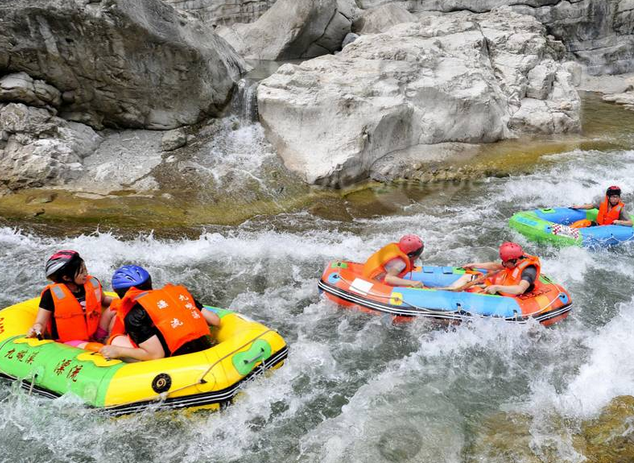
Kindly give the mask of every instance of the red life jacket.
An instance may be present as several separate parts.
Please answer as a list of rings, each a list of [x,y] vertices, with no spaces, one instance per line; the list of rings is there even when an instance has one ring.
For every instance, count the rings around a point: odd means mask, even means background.
[[[402,252],[396,243],[390,243],[379,250],[369,257],[363,268],[363,277],[370,279],[374,279],[383,273],[386,273],[385,265],[393,259],[398,258],[407,264],[405,269],[398,274],[399,279],[403,277],[412,270],[413,266],[412,262],[405,252]]]
[[[610,208],[609,198],[607,196],[604,201],[601,203],[597,217],[597,223],[600,225],[610,225],[616,220],[618,220],[622,209],[625,206],[623,202],[619,200],[618,204]]]
[[[114,304],[116,316],[111,335],[111,339],[118,335],[125,335],[125,317],[134,306],[138,303],[144,308],[163,337],[171,353],[175,352],[187,342],[197,339],[210,333],[208,325],[200,311],[196,308],[193,297],[184,287],[167,284],[164,288],[155,290],[140,290],[136,288],[130,288],[121,301]]]
[[[50,284],[43,290],[42,296],[46,290],[50,290],[54,305],[54,316],[58,337],[57,341],[62,342],[77,340],[91,340],[98,328],[101,315],[102,289],[101,285],[97,279],[88,275],[84,285],[85,293],[85,312],[76,298],[65,284]],[[51,331],[51,325],[48,330]]]
[[[519,284],[522,280],[521,277],[523,270],[530,266],[534,266],[536,269],[536,276],[534,284],[536,287],[540,276],[541,264],[538,257],[525,255],[513,269],[505,268],[496,273],[492,278],[486,280],[486,285],[494,285],[511,286]],[[510,294],[499,291],[499,294],[507,296],[513,296]]]

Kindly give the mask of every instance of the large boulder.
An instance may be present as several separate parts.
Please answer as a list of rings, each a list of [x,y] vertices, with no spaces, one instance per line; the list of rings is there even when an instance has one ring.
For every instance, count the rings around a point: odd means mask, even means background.
[[[580,99],[571,82],[571,75],[560,61],[565,53],[562,44],[547,37],[543,26],[530,16],[515,14],[506,7],[483,15],[468,13],[421,18],[420,22],[400,24],[381,34],[362,36],[336,56],[325,56],[296,65],[286,64],[259,85],[258,98],[260,117],[268,136],[289,168],[299,173],[307,182],[338,186],[365,178],[373,163],[387,154],[417,146],[454,142],[471,143],[492,142],[513,137],[526,132],[544,134],[580,131]]]
[[[162,129],[194,123],[207,116],[216,116],[227,102],[234,86],[244,68],[242,60],[227,43],[196,20],[190,19],[159,0],[103,0],[99,2],[83,0],[0,0],[0,74],[23,71],[36,81],[61,91],[60,117],[86,123],[96,128],[105,126]]]
[[[354,22],[353,27],[354,32],[358,34],[367,34],[383,32],[395,25],[406,22],[412,22],[416,20],[416,17],[400,4],[387,4],[379,7],[373,8],[366,11]]]
[[[341,49],[342,42],[347,34],[351,32],[352,23],[357,10],[352,0],[278,0],[262,17],[252,24],[235,24],[230,27],[219,27],[216,32],[224,38],[246,59],[281,60],[303,58],[309,58],[332,53]]]
[[[96,149],[101,141],[101,137],[88,126],[78,123],[66,121],[53,115],[49,110],[25,105],[21,103],[11,103],[0,108],[0,125],[2,129],[4,142],[0,145],[0,169],[1,173],[0,186],[13,190],[28,187],[37,187],[63,184],[82,175],[82,160]]]

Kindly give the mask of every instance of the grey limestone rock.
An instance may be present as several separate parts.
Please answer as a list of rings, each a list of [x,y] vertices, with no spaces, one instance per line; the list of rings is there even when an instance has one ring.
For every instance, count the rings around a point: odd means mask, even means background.
[[[561,63],[565,52],[561,43],[549,39],[543,26],[533,17],[514,13],[506,7],[484,14],[460,13],[451,15],[425,16],[420,21],[395,25],[386,32],[362,36],[336,56],[323,56],[297,65],[286,64],[258,86],[258,101],[260,116],[268,137],[291,170],[296,171],[309,183],[339,186],[365,178],[375,162],[389,154],[418,146],[445,143],[485,143],[511,138],[523,133],[554,133],[580,131],[580,101],[571,76]]]
[[[226,42],[196,20],[190,19],[159,0],[103,0],[97,3],[78,0],[0,0],[0,74],[24,72],[36,82],[44,81],[47,89],[53,87],[61,93],[62,103],[59,107],[61,117],[101,128],[105,126],[163,129],[194,123],[205,117],[218,115],[228,101],[235,83],[244,69],[244,63]]]
[[[235,24],[230,27],[220,27],[216,30],[224,38],[246,59],[280,60],[303,58],[309,58],[332,53],[339,50],[346,35],[350,32],[356,9],[352,0],[278,0],[262,17],[252,24]]]

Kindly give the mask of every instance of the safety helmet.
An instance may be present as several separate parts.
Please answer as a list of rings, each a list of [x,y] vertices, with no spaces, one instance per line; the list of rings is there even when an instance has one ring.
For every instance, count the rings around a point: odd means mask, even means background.
[[[521,258],[524,254],[522,247],[519,244],[511,242],[505,242],[500,246],[499,251],[499,255],[502,261],[505,262],[513,259],[517,259]]]
[[[413,255],[420,254],[424,248],[424,244],[420,237],[416,235],[412,234],[408,234],[403,236],[398,242],[398,246],[400,250],[409,256]]]
[[[112,277],[112,288],[115,290],[122,289],[126,289],[143,284],[150,279],[150,275],[146,270],[139,266],[133,265],[127,265],[121,267],[115,271]]]
[[[71,250],[60,250],[52,255],[47,261],[45,270],[47,278],[63,269],[74,259],[79,258],[79,253],[75,251]]]
[[[616,195],[621,196],[621,188],[618,186],[613,185],[608,188],[606,192],[606,196],[609,197],[613,195]]]

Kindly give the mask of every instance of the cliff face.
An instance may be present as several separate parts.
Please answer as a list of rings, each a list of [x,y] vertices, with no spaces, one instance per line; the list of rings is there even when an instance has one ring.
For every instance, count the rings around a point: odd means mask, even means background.
[[[564,43],[569,53],[569,57],[586,66],[589,73],[594,75],[623,73],[634,70],[634,2],[630,0],[411,0],[407,1],[375,0],[357,0],[357,4],[362,8],[371,8],[388,3],[399,3],[413,13],[469,11],[480,13],[487,12],[496,7],[507,5],[517,12],[534,16],[547,27],[547,32]]]
[[[573,59],[586,66],[589,73],[594,75],[623,73],[634,70],[634,1],[630,0],[355,0],[358,7],[364,10],[369,10],[388,4],[401,6],[410,12],[421,15],[436,12],[446,13],[460,11],[480,13],[488,12],[497,7],[510,6],[514,11],[534,16],[546,26],[548,33],[564,43],[569,53],[569,59]],[[188,11],[214,24],[230,25],[236,23],[251,23],[257,20],[274,4],[276,0],[164,0],[178,8]]]
[[[274,4],[276,0],[163,0],[179,9],[191,12],[201,19],[217,25],[230,25],[236,23],[250,23],[255,21],[263,14]]]

